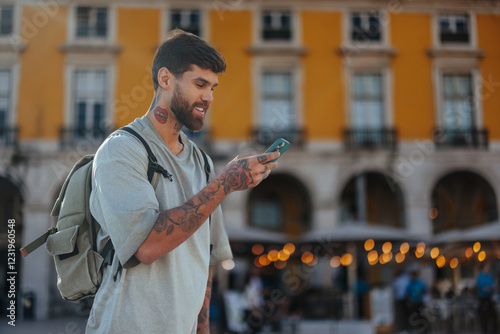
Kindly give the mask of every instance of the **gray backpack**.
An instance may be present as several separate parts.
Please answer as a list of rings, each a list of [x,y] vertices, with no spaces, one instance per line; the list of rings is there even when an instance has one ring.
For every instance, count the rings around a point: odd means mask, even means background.
[[[57,225],[20,250],[25,257],[45,243],[49,253],[53,256],[58,277],[57,286],[63,298],[69,301],[86,303],[92,300],[102,281],[102,272],[104,267],[110,264],[113,259],[114,250],[110,238],[101,251],[97,250],[96,238],[100,228],[99,224],[91,215],[89,202],[92,184],[92,169],[94,154],[83,157],[76,163],[65,180],[57,200],[50,215],[57,217]],[[172,182],[172,175],[157,163],[157,159],[144,139],[137,132],[127,127],[120,128],[132,134],[142,142],[148,153],[149,164],[147,173],[149,182],[152,182],[155,173],[160,173]],[[205,152],[199,150],[202,154],[205,166],[205,171],[208,183],[210,168]]]

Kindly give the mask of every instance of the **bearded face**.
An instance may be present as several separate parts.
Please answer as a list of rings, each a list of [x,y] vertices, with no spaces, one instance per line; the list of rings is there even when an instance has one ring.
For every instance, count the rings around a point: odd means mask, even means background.
[[[171,103],[171,110],[179,122],[190,130],[195,132],[200,131],[203,127],[206,113],[208,109],[209,105],[208,103],[198,102],[191,104],[189,102],[181,90],[179,86],[176,86],[173,97]]]

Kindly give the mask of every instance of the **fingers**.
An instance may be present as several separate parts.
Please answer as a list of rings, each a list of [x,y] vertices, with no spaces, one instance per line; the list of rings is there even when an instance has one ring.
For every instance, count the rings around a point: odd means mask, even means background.
[[[272,152],[256,156],[257,159],[259,163],[264,164],[276,159],[280,156],[280,153],[276,151]]]

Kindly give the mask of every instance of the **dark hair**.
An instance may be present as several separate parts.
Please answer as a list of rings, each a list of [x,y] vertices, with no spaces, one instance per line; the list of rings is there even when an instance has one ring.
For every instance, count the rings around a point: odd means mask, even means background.
[[[193,34],[178,29],[170,31],[156,51],[153,62],[152,69],[152,78],[155,91],[158,87],[158,80],[157,78],[158,72],[162,67],[166,67],[174,76],[179,77],[185,72],[191,69],[192,65],[196,65],[203,69],[211,70],[215,73],[223,73],[226,68],[226,63],[224,58],[221,54],[205,41]]]

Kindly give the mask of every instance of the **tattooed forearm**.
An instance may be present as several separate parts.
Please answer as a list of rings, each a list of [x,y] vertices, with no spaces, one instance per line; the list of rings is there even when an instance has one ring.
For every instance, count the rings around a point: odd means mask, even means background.
[[[232,191],[239,190],[244,190],[248,188],[254,181],[249,167],[248,160],[242,159],[236,163],[231,166],[228,170],[219,177],[219,181],[224,190],[224,193],[227,194]]]
[[[183,232],[192,233],[207,219],[209,214],[203,214],[200,209],[203,205],[207,205],[215,201],[215,197],[220,188],[218,185],[213,189],[207,187],[191,199],[182,205],[173,209],[164,211],[161,213],[154,227],[154,231],[159,234],[164,232],[168,235],[172,234],[177,225]]]

